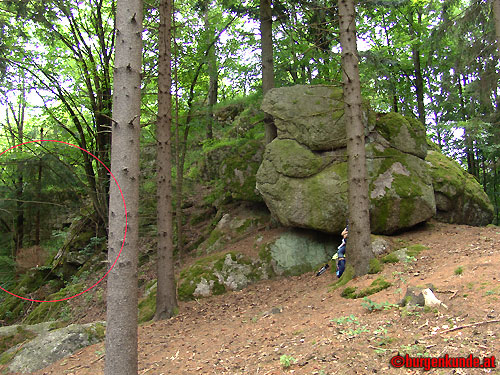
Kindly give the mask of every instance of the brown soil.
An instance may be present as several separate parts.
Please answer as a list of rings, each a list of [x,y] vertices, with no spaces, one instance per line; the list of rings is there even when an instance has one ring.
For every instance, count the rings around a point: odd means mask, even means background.
[[[340,294],[343,289],[330,291],[335,275],[329,272],[317,278],[312,272],[301,276],[264,281],[237,292],[180,304],[180,314],[168,321],[152,322],[139,327],[139,374],[155,375],[172,374],[409,374],[423,373],[421,369],[393,368],[389,360],[398,353],[402,355],[440,357],[447,354],[451,357],[466,357],[472,355],[481,359],[491,356],[500,356],[500,227],[481,228],[433,223],[399,236],[402,243],[426,245],[430,249],[422,251],[415,262],[385,265],[382,275],[394,284],[389,288],[369,297],[373,302],[395,304],[402,298],[408,285],[424,285],[431,282],[435,287],[435,295],[450,308],[408,310],[392,306],[385,310],[371,311],[358,300],[343,299]],[[103,343],[86,348],[35,374],[99,375],[103,373],[104,347]],[[439,374],[473,374],[494,372],[494,369],[436,369],[429,372]],[[369,275],[350,281],[349,286],[364,287],[380,275]],[[249,252],[254,243],[247,239],[230,247]],[[285,369],[287,357],[291,365]],[[456,326],[457,330],[443,332]]]

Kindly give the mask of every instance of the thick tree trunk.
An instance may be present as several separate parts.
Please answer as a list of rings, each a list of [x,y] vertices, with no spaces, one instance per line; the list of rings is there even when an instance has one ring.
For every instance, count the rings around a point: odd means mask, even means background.
[[[342,51],[343,84],[345,107],[347,142],[348,167],[349,231],[349,239],[347,243],[347,263],[351,263],[357,276],[368,273],[370,259],[374,256],[371,248],[369,203],[365,148],[365,133],[362,118],[362,104],[356,40],[355,9],[353,0],[341,0],[338,2],[339,10],[340,36]]]
[[[173,259],[173,224],[172,201],[172,163],[171,136],[172,114],[172,96],[171,91],[172,83],[171,60],[171,38],[172,0],[162,0],[159,9],[160,17],[159,40],[158,83],[158,108],[157,131],[157,225],[158,235],[157,288],[155,320],[167,319],[173,316],[177,307],[176,288]]]
[[[137,338],[138,298],[137,272],[138,254],[138,237],[139,219],[138,215],[139,195],[139,157],[141,93],[142,19],[143,5],[141,0],[117,0],[116,22],[117,38],[116,43],[113,100],[113,115],[111,161],[111,171],[120,186],[126,205],[126,213],[120,191],[115,183],[111,184],[110,193],[109,216],[108,265],[116,263],[108,275],[107,286],[107,314],[105,375],[138,375]],[[123,243],[123,237],[126,230],[126,239]]]
[[[261,52],[262,72],[262,85],[263,95],[264,95],[275,86],[274,81],[273,47],[272,32],[272,15],[271,0],[260,0],[260,22],[261,44],[262,54]],[[266,116],[265,120],[265,140],[266,144],[271,142],[275,138],[277,137],[277,129],[271,116]]]

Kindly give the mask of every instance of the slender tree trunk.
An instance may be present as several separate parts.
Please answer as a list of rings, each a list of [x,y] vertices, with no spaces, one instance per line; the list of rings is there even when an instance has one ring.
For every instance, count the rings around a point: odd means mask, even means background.
[[[159,9],[160,17],[159,40],[158,83],[158,108],[157,131],[157,216],[158,238],[157,285],[155,320],[163,320],[173,316],[177,307],[176,290],[173,257],[173,224],[172,201],[172,161],[171,138],[172,112],[172,97],[171,92],[172,82],[171,59],[172,0],[162,0]]]
[[[494,200],[495,218],[495,222],[493,222],[497,225],[500,223],[499,218],[500,218],[499,211],[499,206],[497,188],[497,184],[498,180],[497,175],[497,170],[498,166],[497,165],[495,157],[492,162],[493,168],[493,194]]]
[[[475,175],[476,171],[475,170],[475,161],[473,141],[468,128],[464,126],[464,138],[466,155],[467,159],[468,173]],[[457,77],[457,82],[459,91],[460,107],[463,121],[467,122],[469,119],[465,105],[465,99],[464,101],[462,82],[459,74]],[[463,76],[464,84],[466,83],[465,78]]]
[[[108,275],[107,286],[107,315],[105,375],[137,375],[138,371],[137,339],[138,297],[137,271],[138,255],[138,235],[139,175],[141,84],[142,31],[143,7],[142,0],[117,0],[116,25],[117,35],[115,55],[111,163],[111,171],[120,186],[126,205],[126,210],[117,184],[113,183],[110,189],[108,253],[108,262],[110,266],[116,263]],[[122,240],[126,230],[126,241]]]
[[[24,191],[23,166],[22,161],[18,161],[16,168],[15,186],[16,208],[15,228],[14,239],[13,259],[15,260],[20,249],[23,248],[24,242],[24,204],[23,199]],[[15,130],[11,125],[9,119],[8,110],[6,115],[7,126],[11,135],[13,145],[22,144],[24,141],[24,120],[26,104],[25,95],[24,72],[21,90],[21,95],[18,104],[18,108],[16,109],[11,105],[9,105],[15,124]],[[19,146],[17,150],[22,152],[23,146]]]
[[[274,75],[273,52],[272,27],[272,15],[271,0],[260,0],[260,22],[261,44],[262,54],[261,52],[262,72],[262,84],[263,96],[271,89],[274,88]],[[266,144],[270,143],[273,139],[277,137],[277,130],[272,117],[268,115],[264,120],[265,124],[265,140]]]
[[[415,81],[415,86],[417,101],[417,107],[419,120],[426,126],[426,121],[424,101],[424,83],[421,68],[421,61],[420,50],[414,43],[412,46],[412,59],[414,67]],[[420,38],[420,32],[415,30],[413,27],[410,27],[412,36],[416,38]],[[421,26],[422,16],[421,12],[418,9],[417,14],[417,18],[419,27]]]
[[[371,247],[369,203],[365,147],[365,135],[362,117],[362,104],[358,61],[359,61],[356,43],[355,9],[353,0],[339,0],[338,4],[339,8],[340,38],[342,51],[343,87],[344,95],[346,120],[348,165],[349,233],[349,239],[347,243],[347,260],[353,265],[356,276],[367,274],[370,260],[373,256]]]
[[[398,111],[398,100],[399,100],[396,89],[397,85],[396,79],[394,75],[392,65],[391,65],[389,81],[390,81],[390,87],[392,99],[393,112],[397,113]],[[386,38],[387,46],[388,47],[392,57],[395,59],[394,54],[395,56],[394,51],[391,47],[390,39],[386,21],[385,17],[382,13],[383,26]]]
[[[500,0],[492,0],[492,4],[495,21],[495,28],[497,44],[497,53],[500,59]]]
[[[207,127],[207,138],[212,140],[213,136],[213,106],[217,103],[218,87],[218,81],[217,58],[216,56],[215,43],[214,46],[208,50],[207,60],[209,79],[208,104],[207,119],[208,120]],[[205,29],[207,33],[207,44],[210,44],[215,38],[214,32],[212,30],[209,19],[209,9],[208,4],[205,11]]]
[[[35,246],[40,246],[40,218],[41,214],[40,205],[38,205],[36,209],[35,224],[35,238],[34,242]],[[42,174],[43,166],[41,158],[38,163],[37,189],[36,197],[38,201],[42,201]],[[40,128],[40,139],[43,139],[43,128]]]

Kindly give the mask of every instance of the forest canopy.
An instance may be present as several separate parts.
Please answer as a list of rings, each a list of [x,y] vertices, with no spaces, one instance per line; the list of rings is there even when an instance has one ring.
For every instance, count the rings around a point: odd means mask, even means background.
[[[103,164],[79,149],[49,142],[25,144],[3,154],[1,160],[0,242],[2,259],[12,262],[18,249],[51,243],[65,224],[60,219],[64,214],[91,215],[97,239],[105,236],[108,211],[109,176],[104,166],[109,164],[115,36],[115,2],[111,0],[2,1],[0,5],[0,147],[2,151],[23,143],[41,139],[57,140],[75,145],[96,156]],[[362,92],[376,112],[396,112],[419,119],[425,125],[429,136],[443,152],[455,158],[480,182],[495,206],[495,223],[498,223],[500,202],[498,182],[500,151],[498,72],[498,32],[500,28],[494,0],[370,0],[357,5],[358,46]],[[220,141],[216,129],[218,119],[212,115],[217,106],[233,101],[259,102],[262,97],[262,81],[260,11],[266,1],[196,0],[175,2],[172,32],[173,116],[172,133],[175,137],[173,178],[176,185],[196,158],[192,146],[210,147]],[[272,50],[274,87],[300,84],[342,84],[337,3],[324,0],[282,0],[269,3],[272,25]],[[141,148],[147,156],[155,142],[156,117],[158,112],[158,36],[159,14],[157,1],[144,1],[141,137]],[[153,189],[150,174],[141,184],[142,207],[153,204],[147,199]],[[149,223],[151,213],[142,208],[142,223]],[[236,136],[258,138],[256,129]]]

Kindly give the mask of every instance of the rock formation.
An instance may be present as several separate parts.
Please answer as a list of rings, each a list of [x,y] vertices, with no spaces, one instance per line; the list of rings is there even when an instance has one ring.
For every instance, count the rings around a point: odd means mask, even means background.
[[[272,89],[263,100],[262,109],[273,116],[278,130],[278,137],[266,147],[262,163],[257,173],[256,186],[273,215],[285,226],[308,228],[330,233],[339,233],[345,225],[347,214],[347,165],[345,123],[341,88],[323,85],[313,86],[298,86]],[[366,135],[367,166],[371,204],[370,215],[372,233],[390,234],[425,221],[438,213],[438,217],[453,222],[461,222],[477,225],[484,224],[491,220],[492,209],[487,196],[473,179],[465,178],[471,185],[465,189],[455,188],[456,194],[462,194],[463,202],[457,212],[448,207],[443,190],[444,180],[436,180],[438,167],[431,167],[431,162],[426,161],[428,145],[424,126],[415,119],[406,118],[396,113],[376,115],[365,102],[363,106]],[[476,195],[474,199],[468,198],[466,193]],[[461,172],[455,172],[467,176],[457,165]],[[456,195],[454,201],[461,201]]]

